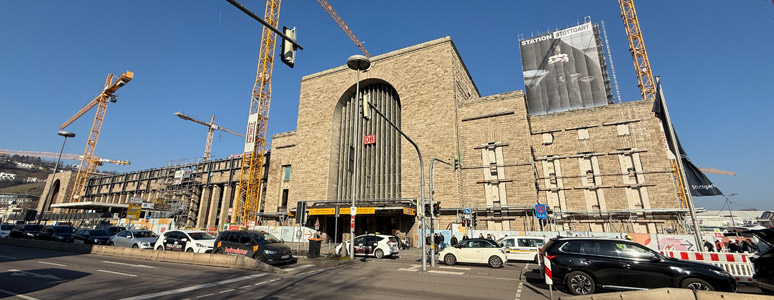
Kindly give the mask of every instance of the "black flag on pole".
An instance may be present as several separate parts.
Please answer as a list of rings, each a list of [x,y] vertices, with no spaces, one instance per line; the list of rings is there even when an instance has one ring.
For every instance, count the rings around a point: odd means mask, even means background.
[[[676,140],[689,189],[692,196],[707,196],[724,195],[691,161],[684,150],[675,131],[675,137],[672,137],[670,128],[673,128],[666,115],[665,104],[662,94],[660,80],[657,84],[656,98],[654,102],[652,112],[661,120],[669,149],[673,154],[677,153],[672,145],[673,138]]]

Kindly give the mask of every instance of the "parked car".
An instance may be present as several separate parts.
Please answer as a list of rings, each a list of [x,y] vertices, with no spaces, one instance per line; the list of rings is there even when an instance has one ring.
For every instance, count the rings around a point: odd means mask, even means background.
[[[448,265],[453,265],[457,263],[480,263],[487,264],[493,268],[500,268],[507,259],[503,249],[495,243],[489,240],[478,238],[474,238],[463,241],[452,247],[448,247],[439,253],[438,260],[443,262]]]
[[[108,242],[108,245],[131,248],[148,249],[153,249],[155,244],[159,237],[153,231],[147,230],[124,230],[111,237]]]
[[[1,224],[0,227],[0,238],[8,238],[12,229],[13,229],[17,226],[16,225],[8,224]]]
[[[543,237],[520,236],[507,236],[497,240],[498,245],[502,247],[508,260],[530,260],[538,263],[539,251],[540,247],[544,246],[545,240]]]
[[[378,258],[382,258],[386,256],[393,256],[398,254],[400,244],[397,237],[389,235],[364,235],[356,236],[354,240],[354,252],[356,256],[372,256]],[[335,253],[338,253],[342,256],[348,256],[350,241],[348,240],[345,242],[338,245],[335,249]]]
[[[13,238],[34,239],[37,235],[40,230],[44,227],[43,225],[27,224],[18,224],[9,233],[9,237]]]
[[[73,226],[45,226],[38,234],[35,239],[42,240],[62,242],[72,242],[72,238],[73,234],[76,230]]]
[[[240,255],[248,256],[265,263],[272,264],[288,263],[296,260],[292,255],[290,247],[285,244],[281,239],[277,238],[271,234],[263,231],[234,230],[232,231],[224,231],[220,233],[215,241],[215,246],[214,253]]]
[[[124,231],[127,229],[125,227],[119,226],[104,226],[100,228],[98,228],[104,230],[109,233],[109,235],[113,236],[117,234],[119,232]]]
[[[111,235],[107,231],[99,229],[79,229],[72,235],[73,243],[78,244],[83,244],[106,245]]]
[[[182,251],[200,253],[211,253],[214,245],[215,237],[204,231],[196,230],[174,230],[165,232],[162,236],[158,238],[154,246],[154,249],[159,250]]]
[[[766,293],[773,294],[774,292],[774,230],[770,229],[763,229],[750,231],[751,234],[758,238],[759,242],[757,244],[759,249],[757,253],[750,258],[754,266],[755,272],[753,276],[753,283]]]
[[[549,240],[540,250],[542,265],[545,258],[551,262],[554,286],[564,286],[574,295],[593,294],[598,288],[609,289],[645,289],[669,287],[689,288],[696,290],[704,290],[734,292],[736,288],[736,282],[733,276],[720,267],[704,263],[669,258],[635,242],[621,239],[599,238],[557,237]],[[540,268],[542,276],[545,268]]]

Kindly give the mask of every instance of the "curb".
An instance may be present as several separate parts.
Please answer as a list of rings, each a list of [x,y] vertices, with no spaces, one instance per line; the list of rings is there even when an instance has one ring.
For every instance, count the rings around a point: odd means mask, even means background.
[[[284,270],[255,260],[244,256],[203,253],[179,252],[127,248],[108,246],[76,244],[70,244],[58,242],[31,240],[5,238],[0,240],[0,244],[14,246],[87,254],[93,254],[103,256],[112,256],[162,262],[180,263],[209,266],[261,271],[280,274],[286,274]]]

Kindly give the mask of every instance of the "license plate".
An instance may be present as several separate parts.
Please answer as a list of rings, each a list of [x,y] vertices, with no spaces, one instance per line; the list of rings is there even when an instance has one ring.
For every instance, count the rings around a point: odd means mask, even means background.
[[[289,255],[285,255],[281,256],[281,259],[285,259],[289,258]]]

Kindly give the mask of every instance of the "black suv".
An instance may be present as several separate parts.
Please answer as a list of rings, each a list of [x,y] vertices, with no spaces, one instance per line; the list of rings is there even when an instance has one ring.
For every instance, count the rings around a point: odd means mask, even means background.
[[[214,253],[244,255],[265,263],[272,264],[277,264],[295,261],[295,258],[292,256],[290,247],[283,243],[283,241],[264,231],[240,230],[236,231],[224,231],[220,233],[215,242],[215,246]]]
[[[46,226],[40,231],[36,237],[36,239],[41,240],[53,241],[62,242],[71,242],[73,233],[77,230],[72,226]]]
[[[736,291],[736,281],[728,272],[719,267],[703,263],[680,260],[666,257],[633,241],[619,239],[599,238],[558,237],[550,239],[540,250],[541,266],[544,259],[550,260],[552,268],[552,278],[556,286],[565,286],[570,293],[577,295],[594,293],[597,288],[610,289],[644,289],[667,287],[675,287],[732,292]],[[542,276],[545,269],[541,268]]]
[[[21,225],[16,225],[16,227],[10,231],[9,236],[12,238],[35,239],[39,232],[45,225],[27,224],[19,224]]]
[[[107,231],[99,229],[81,229],[72,234],[72,239],[73,243],[78,244],[85,244],[106,245],[111,235]]]

